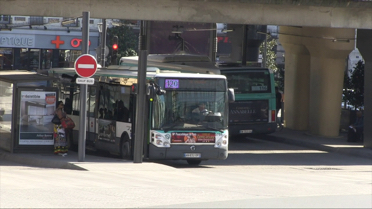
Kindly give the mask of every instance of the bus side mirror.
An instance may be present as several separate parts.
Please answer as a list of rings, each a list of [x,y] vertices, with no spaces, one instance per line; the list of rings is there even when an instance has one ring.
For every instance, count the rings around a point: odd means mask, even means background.
[[[166,90],[161,89],[160,85],[157,89],[156,95],[157,94],[158,95],[162,95],[166,94]]]
[[[156,93],[157,95],[159,90],[154,84],[148,83],[147,85],[146,94],[149,98],[152,101],[156,101]]]
[[[146,95],[152,97],[154,96],[155,89],[153,88],[155,88],[152,84],[148,83],[147,83],[146,87],[147,87],[146,91]]]
[[[230,103],[235,101],[235,96],[234,89],[233,88],[229,88],[228,91],[228,99]]]

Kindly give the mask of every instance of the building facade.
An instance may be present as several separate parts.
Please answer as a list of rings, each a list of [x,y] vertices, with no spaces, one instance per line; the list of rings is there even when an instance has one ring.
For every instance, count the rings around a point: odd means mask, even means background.
[[[81,55],[82,28],[81,23],[77,18],[75,22],[63,25],[64,18],[48,17],[5,16],[0,16],[0,70],[18,70],[41,71],[57,67],[72,67],[77,57]],[[89,54],[96,55],[96,50],[100,44],[99,38],[98,25],[101,19],[91,19],[89,26]]]

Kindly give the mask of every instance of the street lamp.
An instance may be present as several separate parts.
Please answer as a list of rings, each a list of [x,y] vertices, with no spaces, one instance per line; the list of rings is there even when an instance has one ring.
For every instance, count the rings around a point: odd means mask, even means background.
[[[76,23],[78,19],[78,18],[82,18],[82,16],[77,17],[68,19],[62,21],[61,24],[63,26],[67,26],[67,27],[71,25],[69,24],[76,24]]]
[[[100,47],[100,56],[101,66],[104,67],[105,67],[105,62],[106,56],[105,52],[106,48],[106,32],[107,30],[106,19],[102,19],[102,23],[98,23],[97,25],[99,32],[101,35],[101,43],[99,49]]]
[[[97,25],[99,33],[102,33],[102,27],[103,23],[97,23]]]

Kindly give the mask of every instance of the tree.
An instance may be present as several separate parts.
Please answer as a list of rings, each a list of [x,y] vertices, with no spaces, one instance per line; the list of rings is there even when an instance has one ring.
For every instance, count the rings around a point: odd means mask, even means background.
[[[278,68],[276,64],[276,54],[277,40],[273,38],[269,35],[267,35],[267,41],[266,46],[267,44],[266,51],[266,67],[272,70],[274,70],[273,71],[275,75],[275,83],[279,90],[283,91],[284,89],[284,69],[282,68]],[[265,47],[265,43],[262,43],[259,49],[260,54],[264,55]]]
[[[284,91],[284,83],[285,69],[281,67],[280,68],[279,67],[275,73],[275,85],[280,89],[278,90]]]
[[[351,105],[356,109],[364,106],[364,64],[362,60],[361,60],[355,65],[354,70],[350,70],[351,76],[350,78],[349,75],[348,71],[345,71],[344,79],[343,100],[345,102],[350,105]]]
[[[135,32],[132,27],[126,26],[124,20],[120,20],[121,26],[117,26],[110,28],[107,29],[108,38],[107,39],[107,45],[112,51],[112,45],[111,40],[115,35],[118,36],[118,52],[119,56],[136,56],[137,54],[136,49],[138,49],[138,32]]]
[[[352,99],[352,88],[351,77],[350,79],[348,70],[345,70],[344,75],[343,93],[342,101],[346,104],[344,105],[349,104],[350,104],[349,100],[350,102]]]
[[[276,72],[278,68],[277,69],[276,62],[276,50],[277,43],[276,39],[274,39],[269,35],[267,35],[266,60],[266,67]],[[264,55],[265,47],[265,43],[263,42],[260,47],[259,50],[260,54]]]
[[[351,86],[353,90],[351,94],[352,96],[350,102],[350,104],[354,106],[355,108],[359,108],[364,106],[364,64],[362,60],[358,61],[358,62],[354,68],[354,71],[352,72],[351,81]]]

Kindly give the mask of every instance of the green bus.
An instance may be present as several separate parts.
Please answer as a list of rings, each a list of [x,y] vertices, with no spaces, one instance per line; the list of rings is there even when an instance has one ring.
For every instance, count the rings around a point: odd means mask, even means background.
[[[231,135],[262,134],[267,134],[275,132],[277,125],[276,101],[275,90],[274,76],[272,71],[266,68],[250,67],[221,67],[220,70],[221,74],[226,76],[228,81],[228,87],[233,88],[236,95],[235,102],[230,104],[229,109],[229,131]]]

